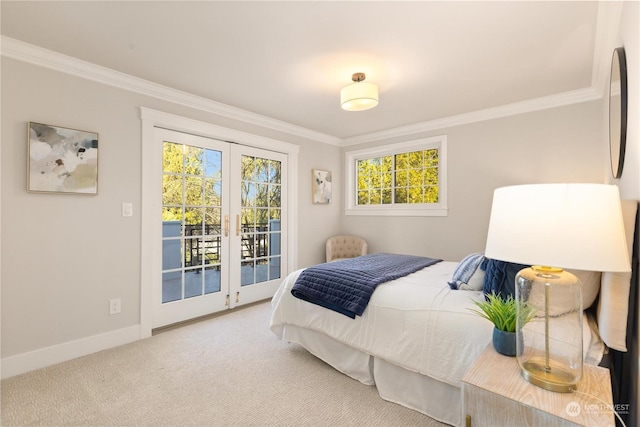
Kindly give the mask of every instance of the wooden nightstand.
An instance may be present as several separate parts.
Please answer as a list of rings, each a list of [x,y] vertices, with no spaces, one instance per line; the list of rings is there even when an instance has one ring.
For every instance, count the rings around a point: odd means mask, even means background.
[[[578,393],[557,393],[548,391],[533,385],[523,379],[516,358],[499,355],[490,343],[462,380],[463,418],[470,427],[527,426],[579,426],[600,427],[615,426],[613,411],[609,409],[612,405],[612,396],[610,378],[608,369],[584,364],[583,376],[577,390],[597,397],[607,403],[609,407],[597,399]]]

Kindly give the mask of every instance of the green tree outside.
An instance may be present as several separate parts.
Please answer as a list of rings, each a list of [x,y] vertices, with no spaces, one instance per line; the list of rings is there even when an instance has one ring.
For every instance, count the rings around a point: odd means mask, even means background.
[[[427,203],[438,203],[439,194],[438,167],[438,149],[430,149],[366,159],[357,160],[357,205],[418,204]]]

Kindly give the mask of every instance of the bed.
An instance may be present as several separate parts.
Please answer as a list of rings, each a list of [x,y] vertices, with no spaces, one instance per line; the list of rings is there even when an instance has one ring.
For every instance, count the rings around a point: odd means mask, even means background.
[[[480,290],[453,289],[449,284],[461,262],[441,261],[412,273],[377,286],[361,316],[353,318],[294,296],[291,291],[304,269],[295,271],[285,278],[272,300],[271,330],[281,339],[298,344],[339,371],[365,384],[376,386],[381,398],[414,409],[442,422],[453,425],[462,425],[461,396],[461,379],[474,361],[491,341],[493,325],[468,310],[474,307],[473,300],[484,300],[484,293]],[[599,364],[608,347],[624,347],[627,317],[625,310],[623,319],[619,305],[624,299],[625,281],[628,300],[630,275],[591,273],[580,278],[593,282],[594,291],[587,291],[585,297],[591,299],[592,310],[584,313],[583,330],[585,363]],[[637,203],[633,202],[625,208],[625,222],[631,230],[635,229]],[[598,299],[599,292],[606,292],[607,296]],[[615,301],[610,301],[611,293],[616,293]],[[620,331],[620,321],[626,326]]]

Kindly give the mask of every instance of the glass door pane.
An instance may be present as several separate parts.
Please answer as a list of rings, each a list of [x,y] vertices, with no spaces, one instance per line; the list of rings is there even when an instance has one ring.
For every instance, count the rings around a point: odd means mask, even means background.
[[[236,233],[231,242],[231,293],[234,297],[231,305],[239,305],[271,297],[281,281],[284,270],[285,249],[286,218],[283,204],[286,194],[286,155],[259,149],[237,145],[232,147],[232,164],[238,167],[237,171],[232,172],[231,195],[232,215],[236,222]]]
[[[225,178],[228,173],[224,164],[228,153],[228,143],[165,130],[156,130],[162,140],[162,203],[161,207],[162,274],[159,308],[154,309],[157,316],[168,320],[160,322],[166,324],[211,313],[225,307],[228,290],[228,280],[225,276],[229,260],[225,253],[228,249],[228,230],[225,226],[225,220],[228,216],[228,201],[225,207]]]
[[[242,155],[241,160],[241,222],[241,287],[280,278],[281,274],[280,266],[281,252],[281,184],[282,162],[258,157]]]
[[[162,209],[163,231],[163,274],[162,299],[163,303],[199,296],[220,291],[220,280],[222,225],[222,155],[220,151],[166,141],[163,145],[163,204]]]

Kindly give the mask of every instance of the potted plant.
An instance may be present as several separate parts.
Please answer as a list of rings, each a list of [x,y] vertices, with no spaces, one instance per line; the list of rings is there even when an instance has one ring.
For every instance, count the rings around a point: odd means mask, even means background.
[[[516,356],[516,327],[517,311],[518,301],[511,295],[504,299],[492,292],[492,294],[487,295],[484,301],[472,301],[479,309],[469,309],[480,316],[486,318],[494,324],[493,339],[493,345],[497,352],[509,356]],[[529,321],[534,315],[532,308],[525,303],[520,303],[520,310],[523,320],[523,324]]]

